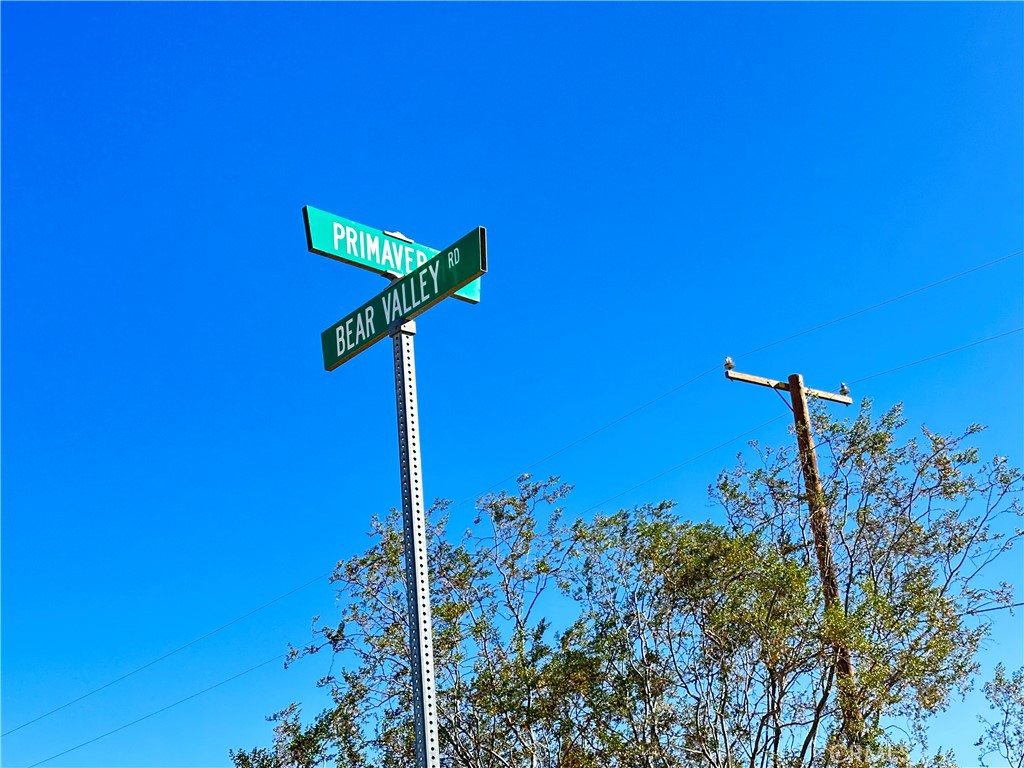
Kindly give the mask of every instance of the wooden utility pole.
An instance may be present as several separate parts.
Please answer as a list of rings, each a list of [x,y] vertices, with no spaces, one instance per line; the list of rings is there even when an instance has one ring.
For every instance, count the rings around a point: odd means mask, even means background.
[[[726,379],[765,386],[790,393],[801,466],[805,485],[810,524],[821,581],[826,615],[843,611],[834,559],[828,511],[819,473],[815,446],[807,402],[808,396],[846,405],[852,404],[846,385],[842,384],[839,394],[804,387],[801,374],[790,374],[787,383],[735,371],[731,358],[725,358]],[[863,720],[855,695],[855,674],[850,649],[838,639],[831,644],[835,658],[838,694],[843,721],[843,732],[849,745],[859,744],[863,736]]]

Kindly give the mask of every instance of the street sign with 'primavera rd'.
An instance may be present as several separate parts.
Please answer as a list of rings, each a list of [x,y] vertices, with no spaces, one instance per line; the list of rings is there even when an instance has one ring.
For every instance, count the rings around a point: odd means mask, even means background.
[[[368,348],[389,334],[395,323],[412,319],[486,273],[486,233],[484,227],[478,227],[458,241],[393,283],[380,294],[324,331],[321,336],[325,370],[333,370],[352,357]]]
[[[308,247],[311,252],[356,265],[384,275],[399,277],[410,273],[438,254],[436,249],[409,241],[310,206],[304,206],[303,211]],[[480,280],[474,280],[454,293],[455,297],[471,303],[478,303],[480,299]]]

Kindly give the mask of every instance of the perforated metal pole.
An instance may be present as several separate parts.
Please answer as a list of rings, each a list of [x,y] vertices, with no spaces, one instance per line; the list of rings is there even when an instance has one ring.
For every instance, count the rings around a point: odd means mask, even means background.
[[[417,768],[439,768],[439,753],[433,652],[425,517],[417,404],[413,337],[416,331],[414,322],[409,321],[392,329],[396,384],[404,533],[405,569],[407,586],[416,745]]]

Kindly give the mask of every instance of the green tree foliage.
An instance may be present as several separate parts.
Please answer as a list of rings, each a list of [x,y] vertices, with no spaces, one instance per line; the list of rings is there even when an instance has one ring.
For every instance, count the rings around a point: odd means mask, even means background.
[[[571,489],[554,478],[539,483],[523,475],[516,491],[483,498],[475,525],[457,541],[449,537],[444,503],[431,510],[429,537],[435,655],[443,764],[457,768],[597,768],[909,766],[924,752],[927,719],[968,686],[976,671],[976,651],[990,629],[983,610],[1010,604],[1010,587],[986,580],[988,567],[1022,535],[999,518],[1020,516],[1021,474],[1000,457],[984,465],[967,442],[977,429],[949,438],[923,430],[923,439],[896,444],[902,421],[898,407],[875,419],[866,404],[853,422],[838,422],[816,413],[815,426],[842,597],[841,609],[825,611],[795,450],[752,447],[756,461],[722,473],[710,490],[726,524],[685,522],[667,502],[565,523],[560,506]],[[337,622],[314,622],[314,642],[291,651],[290,660],[329,652],[333,670],[320,681],[332,703],[305,724],[295,704],[276,715],[273,747],[231,753],[237,768],[336,766],[402,768],[415,764],[400,515],[394,511],[372,524],[372,544],[366,552],[339,563],[333,577],[342,614]],[[865,729],[855,744],[842,734],[834,649],[838,644],[851,649],[856,675],[851,692]],[[946,766],[949,755],[937,754],[926,765]]]
[[[999,664],[996,668],[994,678],[985,684],[984,691],[990,704],[990,709],[996,712],[998,718],[993,722],[979,715],[978,719],[987,727],[983,735],[975,745],[982,748],[979,758],[982,765],[988,765],[985,761],[990,755],[997,755],[1014,768],[1024,768],[1024,666],[1008,678],[1004,664]]]
[[[897,446],[896,433],[903,423],[898,407],[874,421],[866,407],[852,423],[831,421],[819,411],[814,425],[818,441],[843,604],[842,611],[816,617],[810,647],[821,656],[813,662],[813,672],[801,679],[789,721],[807,723],[806,731],[790,731],[799,762],[815,761],[823,746],[827,759],[849,764],[876,764],[883,753],[897,762],[907,746],[924,744],[926,718],[946,707],[952,693],[965,691],[977,670],[975,655],[990,626],[978,613],[993,607],[1010,605],[1010,585],[985,583],[981,576],[1021,535],[1020,529],[1006,535],[997,518],[1006,515],[1020,517],[1020,473],[1000,457],[983,465],[967,439],[981,430],[977,426],[956,437],[939,436],[922,427],[923,439]],[[791,453],[761,451],[757,467],[740,466],[720,477],[716,492],[734,529],[748,531],[806,569],[813,562],[797,478],[789,467]],[[854,652],[856,681],[852,695],[869,731],[860,745],[843,744],[836,739],[837,703],[834,660],[823,654],[828,639],[836,635]],[[892,736],[885,726],[900,721],[912,731],[909,744]]]

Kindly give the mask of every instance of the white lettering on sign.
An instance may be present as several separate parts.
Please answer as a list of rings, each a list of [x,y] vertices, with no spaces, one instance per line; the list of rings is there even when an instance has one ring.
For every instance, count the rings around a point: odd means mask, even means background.
[[[420,287],[420,292],[421,296],[426,294],[427,285],[426,284],[427,278],[428,276],[426,271],[419,273],[418,279]]]
[[[395,248],[390,240],[385,239],[383,253],[380,262],[381,266],[390,264],[392,271],[398,271],[397,261],[395,257]]]
[[[438,277],[440,264],[436,260],[427,268],[432,278],[434,286],[434,294],[439,293]]]
[[[386,321],[390,326],[399,315],[401,308],[399,304],[399,292],[396,290],[385,292],[382,297],[384,308]]]
[[[380,235],[364,231],[335,221],[333,225],[333,247],[336,252],[344,251],[347,255],[357,260],[375,264],[386,270],[399,274],[407,274],[430,260],[430,255],[422,250],[384,235]]]
[[[379,264],[381,259],[380,252],[380,246],[379,237],[376,235],[370,235],[368,234],[366,238],[365,256],[367,257],[367,260],[373,260]]]
[[[460,255],[457,247],[450,251],[449,251],[447,255],[448,263],[449,267],[453,267],[459,263]]]
[[[402,283],[382,295],[382,302],[384,307],[385,319],[388,325],[405,316],[424,303],[430,301],[440,294],[439,277],[440,265],[437,260],[427,262],[427,268],[409,283]]]
[[[340,358],[375,334],[374,307],[370,305],[357,315],[349,318],[335,329],[337,353]]]

